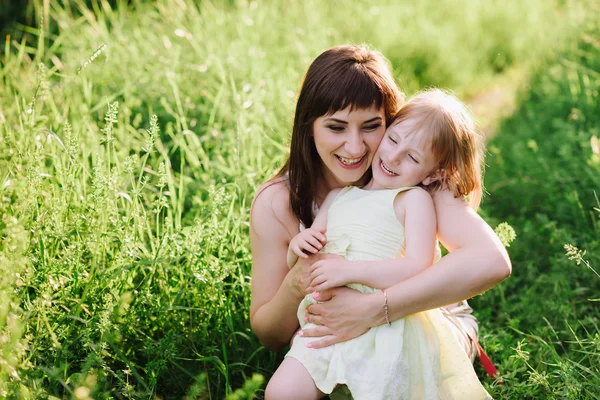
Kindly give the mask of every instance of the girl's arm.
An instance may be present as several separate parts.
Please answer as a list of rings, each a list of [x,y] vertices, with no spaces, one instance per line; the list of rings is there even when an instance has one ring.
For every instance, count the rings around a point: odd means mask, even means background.
[[[328,210],[331,204],[341,189],[334,189],[328,193],[311,226],[296,235],[289,243],[287,257],[287,264],[291,269],[297,261],[299,257],[307,258],[309,256],[300,251],[305,250],[313,254],[319,251],[326,242],[326,238],[324,234],[326,230]]]
[[[389,260],[367,261],[348,261],[344,259],[324,260],[314,263],[311,275],[311,285],[315,291],[319,291],[352,283],[360,283],[376,288],[383,289],[409,278],[424,270],[432,264],[436,242],[435,238],[436,226],[435,211],[432,198],[424,189],[413,189],[407,192],[399,194],[395,199],[394,204],[396,215],[403,224],[406,238],[404,257]]]
[[[404,257],[385,261],[353,261],[351,268],[352,273],[351,282],[358,282],[376,288],[383,289],[407,279],[423,271],[432,264],[436,245],[436,221],[433,201],[429,193],[422,189],[413,189],[396,198],[395,204],[396,214],[404,210],[404,225],[406,241]]]
[[[397,318],[417,312],[442,306],[473,297],[493,287],[511,275],[511,264],[506,250],[490,226],[462,199],[454,197],[451,192],[445,190],[434,193],[433,197],[437,218],[439,239],[450,253],[443,257],[440,261],[416,276],[398,285],[395,285],[388,290],[388,302],[392,296],[392,302],[398,306],[391,314]]]
[[[495,286],[511,274],[511,265],[506,251],[493,231],[477,213],[471,209],[463,199],[454,198],[448,190],[433,193],[433,199],[436,211],[439,238],[450,253],[435,264],[416,275],[387,289],[390,320],[396,320],[414,313],[440,307],[472,297]],[[313,343],[313,348],[322,347],[354,338],[363,333],[371,327],[380,325],[385,322],[382,293],[362,294],[347,288],[336,288],[318,297],[323,303],[313,305],[308,308],[308,321],[323,326],[318,328],[303,330],[305,336],[318,336],[324,338]],[[330,297],[330,301],[323,301]]]

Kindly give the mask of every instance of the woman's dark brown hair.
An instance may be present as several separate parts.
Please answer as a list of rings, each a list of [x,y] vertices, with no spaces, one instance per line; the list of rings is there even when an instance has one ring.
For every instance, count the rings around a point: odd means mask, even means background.
[[[349,107],[353,110],[373,107],[384,108],[387,127],[404,102],[404,96],[399,90],[393,78],[387,61],[382,54],[363,45],[345,45],[330,48],[317,57],[310,66],[305,76],[297,102],[291,140],[290,156],[282,168],[273,179],[281,178],[287,176],[290,190],[290,207],[299,220],[307,227],[311,226],[313,219],[312,209],[317,187],[317,182],[322,176],[322,163],[316,149],[312,135],[314,121],[324,115],[329,115]]]

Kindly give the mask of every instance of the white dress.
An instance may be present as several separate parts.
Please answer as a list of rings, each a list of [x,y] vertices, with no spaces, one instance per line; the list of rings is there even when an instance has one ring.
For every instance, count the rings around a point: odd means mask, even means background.
[[[435,309],[411,315],[399,320],[373,328],[357,338],[320,349],[307,348],[305,344],[318,339],[296,336],[286,357],[293,357],[302,363],[322,392],[330,393],[339,385],[346,384],[354,400],[401,399],[417,400],[446,399],[474,400],[491,398],[478,380],[470,360],[454,335],[452,326],[439,309]],[[412,188],[389,190],[364,190],[354,186],[342,189],[329,208],[327,228],[328,242],[322,252],[339,254],[350,260],[385,260],[395,258],[404,251],[404,228],[395,215],[393,204],[396,194]],[[298,318],[302,328],[312,328],[315,324],[306,324],[303,319],[307,306],[316,303],[310,294],[299,305]],[[359,284],[351,284],[349,287],[365,293],[371,293],[379,290]]]

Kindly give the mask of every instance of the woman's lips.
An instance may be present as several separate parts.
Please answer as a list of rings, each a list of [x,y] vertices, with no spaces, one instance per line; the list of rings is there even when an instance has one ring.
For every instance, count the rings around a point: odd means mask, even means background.
[[[339,165],[343,168],[345,169],[349,169],[351,170],[359,168],[365,163],[366,157],[366,153],[364,156],[359,159],[351,159],[335,155]]]

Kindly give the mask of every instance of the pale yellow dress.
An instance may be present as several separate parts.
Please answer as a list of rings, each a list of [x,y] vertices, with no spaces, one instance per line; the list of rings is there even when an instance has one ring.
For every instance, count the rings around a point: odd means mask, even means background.
[[[401,399],[418,400],[449,399],[474,400],[491,398],[478,380],[470,360],[454,335],[449,323],[439,309],[414,314],[396,321],[373,328],[357,338],[320,349],[307,348],[306,344],[319,338],[295,337],[290,350],[285,356],[299,360],[308,371],[319,389],[325,393],[331,393],[337,385],[346,384],[354,400]],[[342,255],[349,260],[382,260],[395,258],[403,252],[405,240],[404,228],[395,215],[393,203],[397,194],[410,188],[390,190],[365,190],[355,187],[347,187],[342,189],[331,205],[328,212],[327,233],[328,242],[323,251]],[[304,322],[305,308],[315,302],[310,294],[300,304],[297,316],[303,329],[316,326]],[[351,288],[370,294],[378,290],[359,284],[350,284]]]

